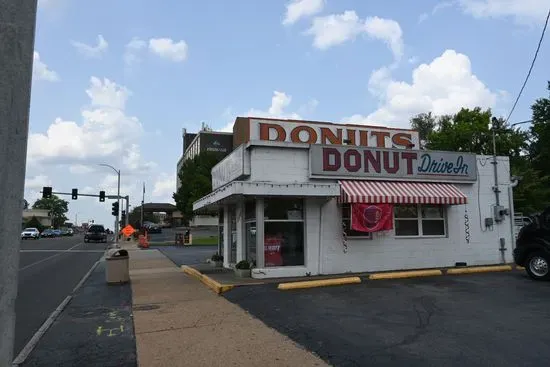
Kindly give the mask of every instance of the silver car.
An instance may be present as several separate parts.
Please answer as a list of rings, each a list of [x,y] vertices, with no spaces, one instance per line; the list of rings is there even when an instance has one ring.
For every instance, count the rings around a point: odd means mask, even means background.
[[[39,239],[40,237],[40,233],[38,229],[36,228],[25,228],[21,234],[21,238],[24,239]]]

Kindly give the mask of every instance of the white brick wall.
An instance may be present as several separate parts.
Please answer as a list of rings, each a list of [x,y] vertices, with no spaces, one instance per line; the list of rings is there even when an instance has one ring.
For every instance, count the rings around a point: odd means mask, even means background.
[[[293,276],[309,274],[328,274],[436,267],[454,266],[456,262],[465,262],[469,265],[496,264],[501,262],[501,256],[499,238],[505,238],[506,244],[505,261],[512,262],[512,233],[509,216],[502,222],[494,225],[492,230],[484,228],[484,217],[492,217],[492,206],[495,202],[495,196],[492,190],[494,183],[492,157],[478,156],[478,182],[473,184],[457,184],[458,188],[468,196],[468,205],[447,206],[447,238],[395,238],[393,231],[373,234],[373,240],[348,238],[348,253],[343,252],[341,221],[341,214],[335,198],[327,202],[321,199],[306,199],[306,237],[306,266],[289,269],[267,269],[267,276]],[[270,147],[251,147],[251,181],[296,182],[310,182],[308,150]],[[510,174],[508,157],[498,157],[500,204],[509,209],[508,192]],[[470,224],[470,243],[466,243],[464,219],[466,206]],[[321,228],[319,225],[321,214],[323,219]]]

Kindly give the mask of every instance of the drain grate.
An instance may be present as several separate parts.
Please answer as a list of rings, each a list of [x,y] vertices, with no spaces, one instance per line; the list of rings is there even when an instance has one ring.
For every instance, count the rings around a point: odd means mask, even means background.
[[[157,309],[161,307],[158,305],[150,304],[146,304],[144,305],[138,305],[133,307],[133,310],[136,311],[147,311]]]

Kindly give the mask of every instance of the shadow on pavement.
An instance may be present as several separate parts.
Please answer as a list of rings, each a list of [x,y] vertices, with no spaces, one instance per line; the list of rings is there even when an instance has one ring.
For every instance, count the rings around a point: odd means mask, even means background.
[[[132,297],[130,284],[118,285],[107,285],[105,281],[105,262],[101,261],[84,284],[77,292],[69,304],[39,342],[22,366],[36,367],[45,366],[73,366],[132,367],[137,366],[135,341],[132,316]]]
[[[224,294],[225,298],[238,305],[271,327],[288,336],[334,366],[548,366],[550,338],[547,321],[550,317],[550,282],[531,282],[523,273],[511,272],[499,274],[471,275],[425,278],[395,281],[369,281],[355,285],[288,291],[278,291],[274,285],[235,288]]]

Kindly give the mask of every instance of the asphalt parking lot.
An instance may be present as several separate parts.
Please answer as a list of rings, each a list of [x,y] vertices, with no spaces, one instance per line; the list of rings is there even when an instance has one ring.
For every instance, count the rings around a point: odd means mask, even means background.
[[[264,322],[335,366],[546,366],[550,364],[550,282],[534,282],[521,272],[447,276],[399,280],[376,280],[354,285],[287,291],[276,290],[276,285],[238,287],[224,294],[227,299],[237,304]]]

